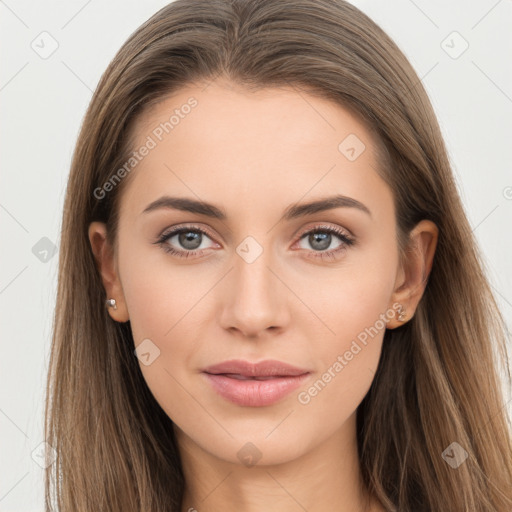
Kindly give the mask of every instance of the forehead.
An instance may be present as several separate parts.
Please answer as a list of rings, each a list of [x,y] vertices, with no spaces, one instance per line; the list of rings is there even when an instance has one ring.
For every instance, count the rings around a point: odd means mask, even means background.
[[[217,146],[224,151],[229,149],[228,141],[222,139],[228,131],[231,140],[244,140],[254,145],[278,138],[286,150],[284,143],[314,142],[315,134],[317,143],[324,138],[326,146],[334,142],[346,131],[350,130],[366,143],[371,152],[376,141],[374,134],[368,130],[369,127],[352,108],[340,105],[312,91],[307,91],[298,87],[276,87],[251,90],[238,84],[223,79],[198,85],[188,85],[164,97],[145,111],[137,120],[133,131],[136,143],[142,142],[145,136],[152,133],[159,141],[172,133],[174,139],[179,138],[180,132],[186,137],[187,127],[194,131],[197,139],[194,143],[223,140],[224,144]],[[259,135],[259,140],[247,141],[251,135]],[[166,125],[168,130],[157,130],[160,124]]]
[[[272,88],[250,91],[230,82],[225,81],[184,87],[151,107],[137,121],[134,132],[134,150],[149,144],[151,148],[137,165],[126,194],[128,200],[137,202],[141,205],[150,201],[159,192],[180,192],[188,195],[224,197],[243,196],[249,206],[255,196],[264,195],[269,205],[277,195],[295,202],[306,194],[321,195],[336,190],[354,196],[368,195],[372,188],[376,194],[385,185],[376,172],[379,164],[376,157],[374,136],[353,112],[331,101],[295,88]]]

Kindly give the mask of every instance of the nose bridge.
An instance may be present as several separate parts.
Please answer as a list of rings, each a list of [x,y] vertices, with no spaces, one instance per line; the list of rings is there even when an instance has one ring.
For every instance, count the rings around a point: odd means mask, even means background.
[[[279,281],[270,269],[275,267],[273,255],[273,251],[259,243],[254,237],[248,235],[236,248],[236,252],[233,256],[233,269],[230,275],[228,298],[224,303],[224,309],[221,317],[224,328],[236,328],[245,334],[253,336],[270,327],[282,327],[284,320],[285,299],[282,295],[283,291]]]

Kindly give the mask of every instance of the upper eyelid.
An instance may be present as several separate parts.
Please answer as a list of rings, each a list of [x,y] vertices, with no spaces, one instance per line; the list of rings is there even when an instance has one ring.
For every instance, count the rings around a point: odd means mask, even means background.
[[[183,230],[198,231],[204,232],[211,237],[214,238],[213,234],[206,228],[194,225],[179,225],[176,227],[174,227],[163,230],[159,238],[169,235],[174,235]]]
[[[309,233],[311,231],[320,231],[324,230],[331,231],[340,231],[348,237],[353,238],[354,236],[351,231],[344,227],[338,226],[327,225],[325,222],[321,224],[315,224],[305,228],[298,231],[295,235],[301,237],[305,234]]]

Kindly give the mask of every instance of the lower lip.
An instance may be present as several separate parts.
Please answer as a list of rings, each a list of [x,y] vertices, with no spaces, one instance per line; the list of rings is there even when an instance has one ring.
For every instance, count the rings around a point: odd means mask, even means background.
[[[228,400],[240,406],[246,406],[259,407],[273,404],[301,385],[308,376],[308,373],[297,376],[278,377],[265,380],[256,380],[252,379],[244,380],[235,379],[221,374],[216,375],[212,374],[204,373],[215,391]]]

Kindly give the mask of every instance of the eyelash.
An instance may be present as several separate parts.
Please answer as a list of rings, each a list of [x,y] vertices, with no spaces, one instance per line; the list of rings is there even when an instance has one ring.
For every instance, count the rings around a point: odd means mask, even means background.
[[[328,226],[317,226],[301,233],[298,240],[302,240],[306,236],[315,233],[325,233],[337,235],[342,243],[338,248],[328,251],[311,251],[314,253],[313,258],[332,259],[339,254],[344,251],[349,247],[355,244],[355,239],[339,229]],[[162,234],[155,243],[160,246],[166,252],[178,257],[185,258],[195,256],[200,253],[206,249],[189,251],[185,250],[179,251],[170,246],[167,241],[174,236],[183,233],[194,232],[198,232],[211,238],[213,237],[205,230],[196,226],[188,226],[177,228],[167,233]]]

